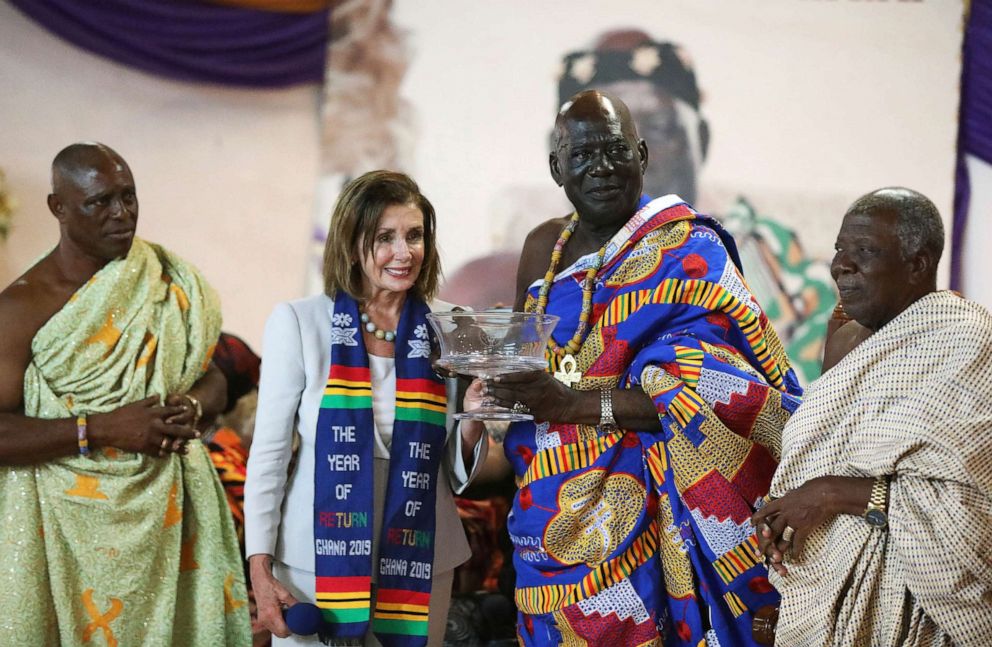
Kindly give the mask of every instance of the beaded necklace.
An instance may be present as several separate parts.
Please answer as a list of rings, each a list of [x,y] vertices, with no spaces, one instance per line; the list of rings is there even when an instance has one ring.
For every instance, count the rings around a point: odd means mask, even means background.
[[[588,330],[592,307],[592,300],[595,282],[595,277],[602,265],[606,249],[606,244],[599,251],[594,265],[588,269],[582,282],[583,298],[579,321],[575,334],[564,347],[557,344],[554,340],[549,338],[548,344],[551,350],[560,358],[577,353]],[[544,314],[547,306],[550,289],[565,245],[578,225],[579,215],[575,212],[561,233],[552,251],[550,265],[538,294],[535,311],[539,314]]]
[[[395,340],[396,330],[390,331],[378,328],[367,313],[363,311],[360,314],[360,318],[366,330],[376,338],[388,342],[392,342]]]

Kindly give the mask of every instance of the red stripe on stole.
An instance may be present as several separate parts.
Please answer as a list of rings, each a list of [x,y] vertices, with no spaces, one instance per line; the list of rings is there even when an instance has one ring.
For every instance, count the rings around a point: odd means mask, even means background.
[[[440,396],[446,395],[446,386],[444,382],[436,382],[433,380],[420,378],[406,379],[397,378],[396,383],[396,391],[424,393]]]
[[[377,600],[382,602],[396,604],[407,604],[428,606],[431,594],[427,593],[398,589],[379,589],[377,592]]]
[[[319,592],[338,592],[342,593],[357,592],[369,593],[371,581],[370,576],[328,577],[318,576],[316,579],[316,590]]]
[[[329,379],[332,378],[342,379],[355,382],[370,382],[370,367],[350,367],[332,364],[329,373]]]

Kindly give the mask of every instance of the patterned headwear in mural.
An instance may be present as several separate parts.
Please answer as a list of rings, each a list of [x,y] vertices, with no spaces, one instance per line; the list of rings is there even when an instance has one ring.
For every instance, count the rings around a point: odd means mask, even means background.
[[[594,49],[571,52],[565,56],[562,76],[559,80],[559,106],[578,92],[607,83],[626,80],[647,80],[659,86],[672,96],[685,102],[698,111],[700,107],[700,95],[691,61],[682,48],[672,43],[655,41],[642,32],[630,30],[605,33],[598,41]]]

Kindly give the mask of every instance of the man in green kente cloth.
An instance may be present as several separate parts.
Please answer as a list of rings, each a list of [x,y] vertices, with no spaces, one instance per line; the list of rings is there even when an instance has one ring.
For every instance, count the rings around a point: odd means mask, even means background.
[[[139,207],[131,171],[119,155],[102,144],[74,144],[61,151],[53,162],[49,208],[59,222],[60,239],[55,248],[0,294],[0,592],[0,645],[198,646],[247,645],[251,642],[244,578],[234,529],[223,491],[195,427],[201,416],[217,413],[225,401],[225,381],[209,360],[221,326],[218,297],[195,269],[164,249],[134,237]]]

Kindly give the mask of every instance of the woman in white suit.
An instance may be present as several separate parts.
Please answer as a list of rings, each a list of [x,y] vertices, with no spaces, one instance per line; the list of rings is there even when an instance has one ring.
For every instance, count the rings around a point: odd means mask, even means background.
[[[431,339],[424,315],[430,310],[451,310],[451,304],[433,301],[440,275],[433,208],[411,179],[400,173],[374,170],[348,183],[336,204],[324,256],[325,295],[279,304],[267,321],[256,423],[245,489],[246,548],[260,622],[274,634],[274,645],[316,644],[317,638],[290,635],[281,611],[298,602],[316,603],[324,620],[320,638],[335,644],[442,644],[454,569],[471,555],[451,494],[466,487],[485,458],[486,446],[481,422],[450,423],[454,408],[453,379],[446,383],[431,370]],[[481,398],[478,382],[465,394],[465,409],[477,407]],[[293,460],[294,436],[299,442],[298,456]]]

